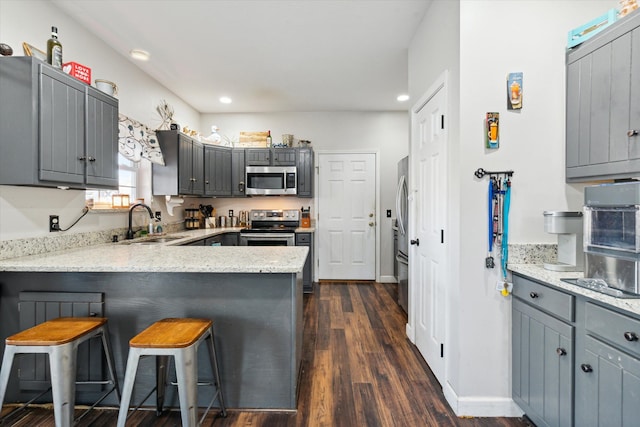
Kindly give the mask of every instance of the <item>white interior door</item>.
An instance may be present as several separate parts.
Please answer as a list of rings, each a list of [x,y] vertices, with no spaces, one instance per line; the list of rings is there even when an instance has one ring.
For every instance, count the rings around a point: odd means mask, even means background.
[[[318,205],[318,234],[319,272],[317,277],[321,280],[375,280],[376,216],[376,170],[375,153],[349,153],[347,154],[319,154]]]
[[[436,377],[442,385],[444,379],[445,363],[444,355],[446,310],[445,228],[446,216],[446,178],[447,174],[446,157],[446,133],[444,121],[444,114],[446,110],[446,88],[443,82],[427,95],[425,103],[412,113],[411,172],[410,181],[413,192],[413,220],[410,225],[409,238],[414,241],[410,247],[410,268],[409,285],[414,298],[413,317],[415,324],[415,343]]]

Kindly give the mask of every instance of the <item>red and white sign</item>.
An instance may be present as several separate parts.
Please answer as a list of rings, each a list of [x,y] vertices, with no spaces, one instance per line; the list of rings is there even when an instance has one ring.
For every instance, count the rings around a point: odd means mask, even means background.
[[[63,71],[68,74],[77,79],[89,85],[91,84],[91,70],[90,68],[75,62],[69,62],[63,64]]]

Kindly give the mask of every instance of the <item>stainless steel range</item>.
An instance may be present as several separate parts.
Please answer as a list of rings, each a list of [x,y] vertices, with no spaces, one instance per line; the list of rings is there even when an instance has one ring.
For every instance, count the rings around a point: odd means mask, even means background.
[[[249,214],[250,227],[240,231],[240,246],[295,246],[295,229],[299,227],[300,223],[300,212],[297,210],[251,210]]]

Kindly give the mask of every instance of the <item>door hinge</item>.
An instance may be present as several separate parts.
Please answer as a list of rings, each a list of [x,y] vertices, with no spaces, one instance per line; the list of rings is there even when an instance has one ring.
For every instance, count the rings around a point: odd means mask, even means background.
[[[444,356],[444,346],[441,342],[440,349],[440,357],[443,358]]]
[[[445,116],[443,115],[441,115],[441,128],[443,131],[445,124]]]
[[[441,229],[441,243],[444,243],[444,231],[445,230]]]

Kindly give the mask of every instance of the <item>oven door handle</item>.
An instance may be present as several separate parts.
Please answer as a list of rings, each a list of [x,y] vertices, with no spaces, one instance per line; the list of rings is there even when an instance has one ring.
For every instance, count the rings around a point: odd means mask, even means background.
[[[289,238],[295,238],[295,233],[240,233],[240,237],[248,238],[251,239],[258,238],[266,240],[281,240]]]

